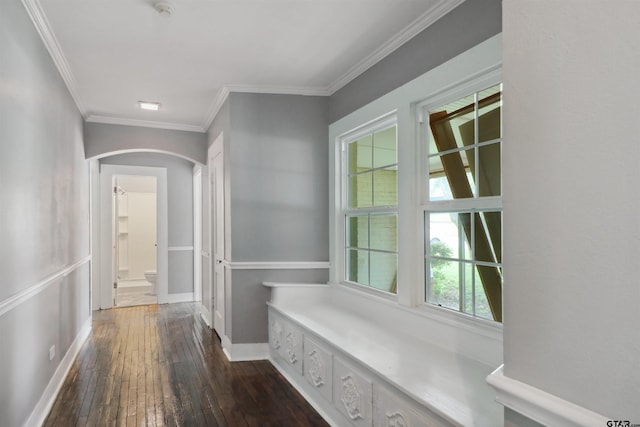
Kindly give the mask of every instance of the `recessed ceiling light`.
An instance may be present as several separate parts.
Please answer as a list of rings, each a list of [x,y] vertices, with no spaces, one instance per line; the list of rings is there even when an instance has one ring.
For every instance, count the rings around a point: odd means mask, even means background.
[[[156,102],[140,101],[138,101],[140,108],[144,110],[148,110],[155,111],[159,110],[160,104]]]

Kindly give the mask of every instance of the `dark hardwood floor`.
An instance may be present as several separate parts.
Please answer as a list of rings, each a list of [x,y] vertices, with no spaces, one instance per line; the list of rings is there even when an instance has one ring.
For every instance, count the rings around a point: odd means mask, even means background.
[[[228,426],[232,427],[249,426],[328,426],[314,410],[267,361],[229,363],[223,353],[217,336],[206,326],[196,311],[196,304],[170,304],[111,309],[94,313],[92,332],[73,365],[44,425],[49,426]]]

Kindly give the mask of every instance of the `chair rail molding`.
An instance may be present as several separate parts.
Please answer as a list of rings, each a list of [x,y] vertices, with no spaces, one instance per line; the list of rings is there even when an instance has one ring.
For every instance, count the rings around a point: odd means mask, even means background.
[[[251,261],[247,262],[242,261],[240,262],[234,262],[226,260],[222,260],[222,262],[225,266],[234,270],[267,270],[276,269],[289,270],[300,269],[304,270],[323,269],[329,269],[331,264],[327,261],[285,261],[263,262],[255,262]]]
[[[0,302],[0,317],[44,290],[57,280],[70,274],[77,269],[92,260],[91,254],[80,260],[48,276],[39,282],[19,292]]]

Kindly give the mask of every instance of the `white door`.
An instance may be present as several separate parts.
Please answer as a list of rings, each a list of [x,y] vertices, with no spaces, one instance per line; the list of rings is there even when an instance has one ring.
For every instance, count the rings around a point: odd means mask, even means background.
[[[119,257],[120,252],[119,249],[119,243],[118,239],[119,235],[119,224],[120,198],[118,192],[117,177],[113,176],[113,201],[112,216],[113,220],[112,247],[112,262],[113,268],[112,272],[113,292],[112,296],[113,306],[116,306],[117,296],[117,285],[120,266]]]
[[[224,236],[225,226],[224,215],[225,209],[224,186],[223,153],[223,137],[221,134],[211,146],[209,159],[210,164],[211,216],[211,224],[212,238],[211,242],[212,254],[212,276],[213,288],[212,299],[212,308],[214,328],[221,338],[225,336],[225,267],[224,263],[225,255],[225,241]]]

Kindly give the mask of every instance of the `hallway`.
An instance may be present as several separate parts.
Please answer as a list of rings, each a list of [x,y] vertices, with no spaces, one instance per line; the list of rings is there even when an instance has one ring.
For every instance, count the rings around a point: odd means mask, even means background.
[[[49,426],[111,426],[257,426],[326,426],[325,422],[267,361],[229,363],[223,352],[219,342],[203,322],[194,303],[140,306],[94,312],[93,329],[72,367],[44,425]]]

